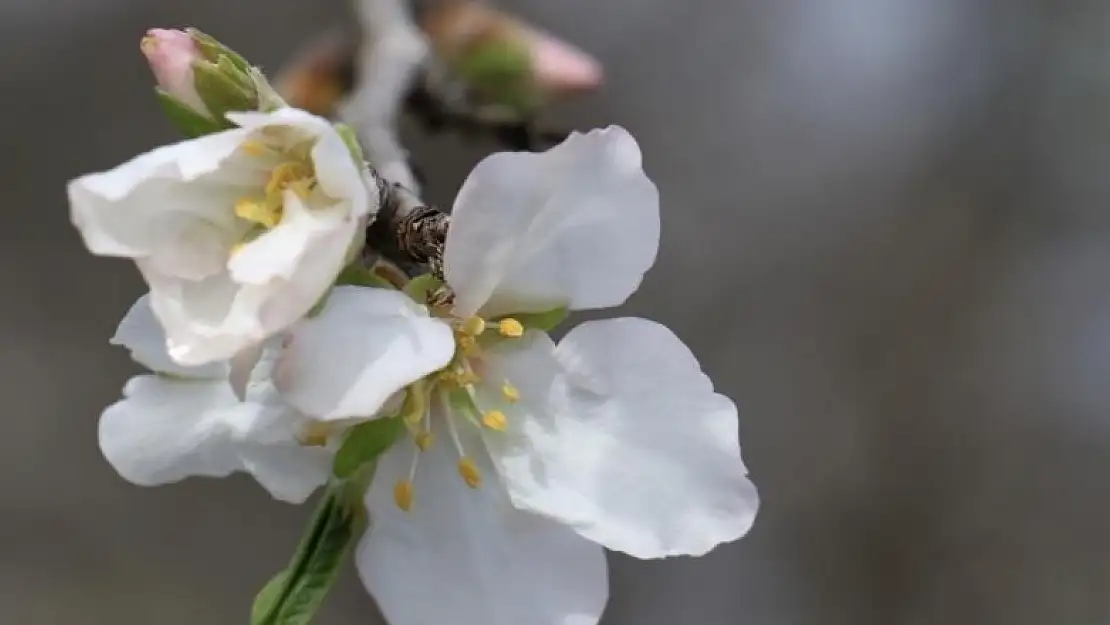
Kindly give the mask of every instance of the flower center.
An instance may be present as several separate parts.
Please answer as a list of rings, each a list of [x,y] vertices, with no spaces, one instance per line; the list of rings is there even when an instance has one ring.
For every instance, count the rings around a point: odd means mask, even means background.
[[[233,254],[258,237],[279,225],[284,215],[285,193],[291,191],[304,201],[316,187],[317,181],[313,165],[304,146],[296,146],[282,153],[259,140],[249,140],[240,147],[243,151],[256,158],[275,157],[280,161],[270,170],[270,177],[260,194],[242,197],[234,203],[234,214],[248,224],[248,228],[233,250]]]
[[[482,473],[464,447],[459,432],[459,424],[503,433],[509,424],[505,411],[496,408],[483,411],[478,407],[479,391],[487,398],[492,394],[489,385],[493,384],[505,405],[518,402],[521,396],[519,390],[508,380],[487,380],[481,375],[484,368],[483,343],[496,334],[508,339],[521,338],[525,328],[516,320],[509,317],[494,321],[475,316],[462,319],[450,316],[447,320],[454,332],[457,348],[455,356],[449,365],[420,384],[409,388],[411,402],[404,411],[406,424],[414,444],[412,461],[408,475],[397,482],[394,489],[395,504],[403,511],[411,511],[415,496],[413,485],[421,453],[430,449],[435,442],[431,405],[435,401],[441,409],[442,424],[435,424],[445,429],[458,457],[457,470],[464,483],[471,488],[479,488],[482,482]]]

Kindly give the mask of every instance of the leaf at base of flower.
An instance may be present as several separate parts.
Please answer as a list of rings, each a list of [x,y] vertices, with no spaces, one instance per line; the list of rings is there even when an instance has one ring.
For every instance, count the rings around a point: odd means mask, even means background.
[[[340,567],[354,543],[363,533],[366,523],[366,516],[360,497],[353,496],[348,483],[331,486],[322,500],[290,564],[267,583],[257,596],[251,610],[251,625],[305,625],[310,622],[336,579]]]
[[[403,418],[399,417],[388,417],[366,422],[352,428],[336,454],[333,465],[333,472],[337,478],[345,479],[351,476],[362,467],[377,460],[377,458],[396,442],[405,431]]]

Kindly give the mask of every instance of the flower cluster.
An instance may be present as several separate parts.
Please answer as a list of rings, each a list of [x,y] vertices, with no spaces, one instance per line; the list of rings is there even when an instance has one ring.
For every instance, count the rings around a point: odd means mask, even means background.
[[[246,471],[278,499],[301,503],[319,486],[336,482],[336,456],[359,428],[369,423],[397,423],[397,434],[374,459],[376,471],[363,496],[371,523],[357,550],[358,571],[390,622],[401,625],[448,622],[499,625],[589,624],[598,621],[608,596],[604,547],[642,558],[703,554],[748,532],[759,504],[737,446],[737,407],[715,389],[688,348],[666,327],[640,318],[619,318],[581,323],[556,343],[547,333],[569,312],[619,306],[636,290],[657,256],[660,223],[658,191],[642,170],[639,145],[619,126],[572,136],[546,153],[494,153],[476,167],[457,193],[444,250],[442,281],[427,275],[399,285],[344,284],[339,275],[358,258],[364,228],[378,209],[363,163],[329,122],[299,110],[280,109],[227,114],[235,127],[151,151],[109,171],[77,178],[68,187],[73,220],[92,253],[133,259],[150,289],[125,316],[113,340],[153,373],[134,377],[100,419],[100,446],[122,477],[143,486]]]

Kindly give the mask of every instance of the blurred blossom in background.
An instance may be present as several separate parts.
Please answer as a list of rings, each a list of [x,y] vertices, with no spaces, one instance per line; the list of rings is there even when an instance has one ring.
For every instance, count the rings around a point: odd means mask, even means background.
[[[619,122],[637,135],[664,202],[660,262],[625,311],[663,321],[690,344],[721,390],[739,403],[745,458],[764,501],[753,533],[705,558],[641,562],[614,555],[608,624],[927,624],[1088,625],[1110,621],[1110,236],[1110,3],[1023,0],[623,0],[506,0],[497,3],[595,54],[607,69],[604,89],[555,110],[557,121],[582,129]],[[0,448],[0,622],[41,625],[245,623],[253,592],[285,562],[310,510],[273,502],[243,477],[142,490],[119,479],[96,448],[96,419],[136,366],[105,341],[142,286],[130,264],[88,257],[68,220],[64,182],[177,138],[157,107],[138,41],[149,26],[197,26],[274,72],[310,37],[349,18],[347,2],[290,0],[0,0],[3,204],[8,210],[0,266],[7,294],[0,310],[6,417]],[[429,198],[447,205],[470,166],[493,147],[409,132],[407,139],[429,180]],[[349,572],[318,622],[344,624],[381,622],[355,576]]]

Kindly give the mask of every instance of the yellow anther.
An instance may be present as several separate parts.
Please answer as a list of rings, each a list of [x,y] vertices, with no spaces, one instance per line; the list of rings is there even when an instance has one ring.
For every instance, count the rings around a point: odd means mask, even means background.
[[[512,403],[516,403],[520,398],[520,394],[518,389],[506,380],[502,387],[502,394],[506,401]]]
[[[505,431],[507,423],[506,417],[504,413],[498,410],[492,410],[484,413],[482,421],[485,426],[496,431]]]
[[[300,440],[303,445],[307,446],[322,447],[327,445],[328,439],[331,433],[331,429],[329,425],[322,422],[312,421],[305,427]]]
[[[410,512],[412,507],[414,496],[414,490],[412,482],[405,480],[400,480],[395,484],[394,491],[394,499],[397,506],[403,511]]]
[[[486,330],[486,322],[482,317],[472,316],[464,321],[461,327],[462,331],[467,334],[473,336],[481,335]]]
[[[236,201],[234,208],[235,214],[242,219],[254,223],[260,224],[268,228],[272,228],[278,225],[281,219],[281,212],[280,207],[275,207],[269,206],[267,202],[262,202],[249,198],[243,198]]]
[[[304,163],[290,162],[286,162],[278,165],[272,170],[271,177],[265,188],[267,195],[273,194],[279,192],[293,182],[303,178],[308,178],[312,173],[308,165]]]
[[[247,154],[254,157],[259,157],[268,153],[269,149],[265,144],[257,140],[248,140],[240,145],[240,149]]]
[[[458,472],[466,484],[471,488],[478,488],[481,484],[482,480],[482,476],[480,471],[470,457],[463,456],[458,463]]]
[[[414,436],[414,442],[421,451],[427,451],[434,443],[434,437],[431,431],[426,430],[418,433]]]
[[[520,322],[512,318],[504,318],[499,323],[499,332],[502,336],[510,338],[520,338],[524,332],[524,328]]]

